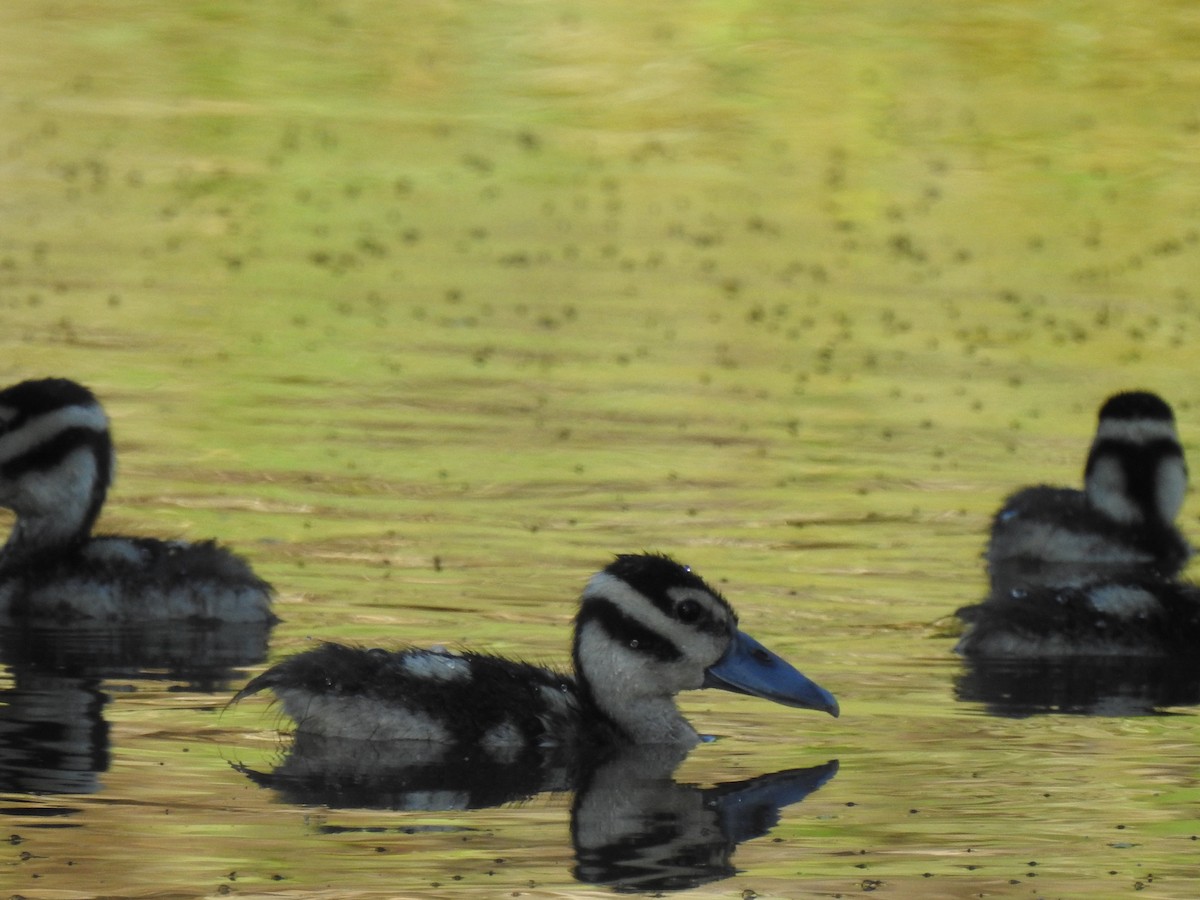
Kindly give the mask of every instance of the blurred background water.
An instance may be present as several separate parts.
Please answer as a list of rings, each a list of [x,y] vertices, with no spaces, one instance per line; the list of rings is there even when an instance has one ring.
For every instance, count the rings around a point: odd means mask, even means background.
[[[1195,896],[1199,729],[1188,705],[1155,716],[1000,715],[984,700],[962,699],[951,614],[986,591],[980,555],[988,517],[1011,488],[1034,481],[1077,484],[1100,401],[1121,388],[1155,389],[1175,406],[1185,450],[1195,457],[1200,426],[1194,345],[1200,325],[1200,13],[1189,3],[575,3],[304,0],[107,5],[15,0],[0,10],[0,378],[68,375],[94,388],[112,415],[120,467],[103,530],[226,541],[280,589],[270,661],[327,638],[390,646],[444,642],[565,665],[574,600],[586,577],[617,551],[663,550],[690,564],[728,594],[747,629],[838,695],[840,721],[730,695],[685,697],[689,717],[719,739],[692,752],[675,778],[706,787],[839,760],[837,775],[731,857],[740,873],[693,889],[692,896]],[[0,885],[15,896],[593,896],[612,892],[575,879],[568,794],[490,809],[432,814],[299,803],[248,780],[233,764],[267,767],[284,752],[279,711],[255,701],[226,709],[229,694],[264,663],[199,675],[165,664],[30,684],[12,662],[0,674],[0,715],[78,723],[71,775],[48,783],[23,763],[0,794]],[[1190,498],[1181,525],[1200,533]]]

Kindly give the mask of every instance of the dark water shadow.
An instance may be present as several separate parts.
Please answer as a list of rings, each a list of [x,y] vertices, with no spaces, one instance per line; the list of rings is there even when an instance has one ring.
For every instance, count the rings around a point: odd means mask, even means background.
[[[571,874],[581,882],[604,885],[620,892],[680,891],[737,874],[731,858],[740,843],[768,833],[777,823],[782,809],[800,801],[835,777],[838,761],[803,769],[791,769],[707,788],[676,782],[672,775],[687,753],[677,748],[628,747],[591,759],[559,757],[552,751],[523,750],[502,761],[483,751],[455,752],[444,746],[415,741],[380,744],[299,736],[282,761],[269,773],[235,766],[255,783],[275,790],[286,803],[334,807],[422,811],[470,810],[527,800],[540,793],[574,791],[570,831],[576,862]]]
[[[0,692],[0,791],[9,793],[52,794],[91,794],[100,788],[99,774],[107,770],[109,763],[109,727],[102,713],[108,697],[99,689],[98,679],[64,676],[22,668],[13,671],[14,686]]]
[[[960,701],[984,704],[990,714],[1007,717],[1021,717],[1042,714],[1067,714],[1101,716],[1139,716],[1159,714],[1163,708],[1200,705],[1200,661],[1127,657],[1084,657],[1059,659],[966,659],[962,673],[955,679],[955,696]]]
[[[200,692],[223,691],[242,676],[238,670],[265,661],[272,624],[260,623],[162,622],[140,625],[87,625],[51,626],[15,620],[0,621],[0,662],[16,669],[24,668],[82,677],[182,682],[182,689]]]
[[[12,793],[65,794],[93,793],[101,788],[99,775],[108,769],[110,753],[109,727],[103,713],[110,699],[101,686],[106,679],[129,679],[179,683],[178,690],[209,693],[227,690],[232,682],[241,679],[240,668],[261,662],[266,656],[270,625],[223,625],[161,622],[144,626],[36,626],[16,618],[0,622],[0,663],[7,667],[12,684],[0,691],[0,790]]]

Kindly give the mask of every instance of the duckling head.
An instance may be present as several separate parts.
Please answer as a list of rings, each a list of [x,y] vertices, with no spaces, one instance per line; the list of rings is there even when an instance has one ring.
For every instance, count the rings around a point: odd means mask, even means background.
[[[114,458],[107,417],[95,396],[86,388],[65,378],[25,381],[0,391],[0,505],[16,512],[17,520],[4,551],[5,562],[86,539],[103,505],[114,470]]]
[[[839,715],[835,698],[737,627],[737,617],[726,600],[689,569],[661,555],[623,555],[587,582],[576,621],[574,663],[582,694],[633,743],[694,744],[699,738],[677,709],[674,698],[680,691],[712,687],[753,695],[791,706],[815,709]]]
[[[1126,525],[1146,524],[1171,527],[1182,506],[1187,486],[1187,470],[1171,407],[1157,395],[1143,391],[1130,391],[1111,396],[1101,408],[1096,436],[1090,449],[1085,469],[1085,489],[1090,504],[1116,521]]]

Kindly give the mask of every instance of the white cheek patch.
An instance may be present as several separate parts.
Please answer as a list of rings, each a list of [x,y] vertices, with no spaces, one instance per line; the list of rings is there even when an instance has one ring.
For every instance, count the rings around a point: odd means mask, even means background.
[[[581,628],[578,641],[579,665],[582,672],[588,674],[597,673],[597,678],[603,678],[599,685],[593,683],[593,688],[602,687],[604,683],[614,683],[629,678],[640,669],[639,661],[640,655],[614,640],[600,625],[594,622],[586,622]]]
[[[1128,484],[1120,460],[1110,455],[1104,455],[1094,460],[1092,468],[1087,477],[1086,491],[1088,498],[1092,505],[1116,521],[1128,524],[1136,522],[1141,518],[1137,507],[1128,496]]]
[[[77,532],[88,513],[93,500],[93,491],[98,478],[95,455],[86,447],[71,452],[53,469],[47,472],[30,473],[21,480],[19,493],[11,499],[13,509],[23,518],[22,525],[32,539],[35,535],[40,542],[51,542],[58,536],[72,537]]]
[[[1162,461],[1155,474],[1155,502],[1157,510],[1165,522],[1170,523],[1176,519],[1183,505],[1187,487],[1187,472],[1185,462],[1180,457],[1172,457]]]

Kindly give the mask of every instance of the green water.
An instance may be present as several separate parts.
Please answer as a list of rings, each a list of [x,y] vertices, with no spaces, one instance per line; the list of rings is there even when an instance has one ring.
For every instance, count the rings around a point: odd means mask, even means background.
[[[692,753],[678,778],[706,785],[839,759],[839,775],[733,856],[743,874],[691,891],[690,896],[905,896],[1195,897],[1199,730],[1195,716],[998,718],[956,698],[948,614],[986,589],[979,554],[988,517],[1011,488],[1033,480],[1076,483],[1099,403],[1113,390],[1145,386],[1171,400],[1193,459],[1200,427],[1196,371],[1200,221],[1200,19],[1190,4],[982,4],[309,2],[77,5],[17,0],[0,11],[0,382],[61,373],[93,386],[113,416],[120,473],[101,527],[119,532],[221,539],[245,554],[280,591],[272,661],[325,637],[385,645],[455,643],[565,664],[575,595],[615,551],[666,550],[717,583],[739,610],[743,626],[839,696],[839,721],[731,695],[685,697],[691,719],[721,739]],[[280,750],[275,710],[145,678],[106,681],[112,757],[93,794],[1,797],[0,889],[27,898],[261,896],[607,896],[572,879],[567,796],[471,813],[421,814],[292,806],[246,780],[229,762],[268,760]],[[1182,527],[1200,535],[1190,499]]]

